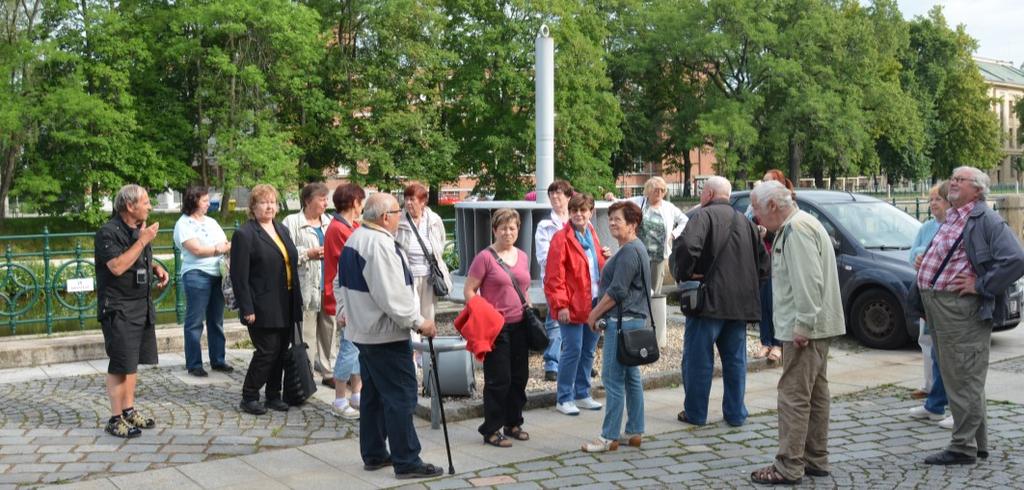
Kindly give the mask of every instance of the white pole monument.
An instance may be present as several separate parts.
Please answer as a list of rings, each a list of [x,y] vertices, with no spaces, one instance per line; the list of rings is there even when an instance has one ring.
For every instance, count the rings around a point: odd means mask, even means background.
[[[554,179],[554,59],[553,40],[546,25],[542,25],[535,42],[535,106],[536,127],[535,131],[536,145],[536,203],[549,204],[547,189]]]

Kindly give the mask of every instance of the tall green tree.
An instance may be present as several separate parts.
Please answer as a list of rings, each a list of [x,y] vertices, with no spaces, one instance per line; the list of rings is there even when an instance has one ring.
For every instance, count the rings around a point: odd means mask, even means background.
[[[534,41],[541,25],[548,24],[555,43],[555,175],[569,180],[583,191],[596,192],[613,186],[608,163],[622,136],[619,126],[623,114],[611,90],[603,47],[608,34],[607,19],[593,5],[569,0],[558,0],[541,3],[518,0],[483,2],[476,0],[444,0],[444,9],[449,21],[442,43],[449,50],[459,54],[446,85],[446,124],[458,147],[455,158],[479,179],[479,188],[493,190],[499,199],[521,198],[535,169],[534,112]]]
[[[908,68],[904,75],[905,82],[917,99],[925,123],[926,133],[924,152],[931,165],[930,175],[941,177],[949,176],[953,169],[961,165],[971,165],[984,169],[993,167],[1001,158],[1000,132],[996,118],[992,116],[987,88],[972,57],[978,45],[966,32],[962,25],[954,29],[949,27],[940,7],[936,6],[925,16],[915,18],[910,24],[910,48],[903,63]]]
[[[126,182],[135,182],[157,191],[182,181],[182,166],[175,164],[165,165],[156,158],[155,150],[140,132],[135,100],[131,93],[131,75],[136,66],[147,64],[148,56],[144,45],[129,27],[130,23],[117,5],[110,2],[82,0],[76,2],[56,2],[44,4],[41,28],[52,43],[41,42],[39,47],[54,46],[60,49],[50,51],[36,71],[34,83],[39,94],[32,110],[39,116],[35,136],[25,148],[21,177],[15,187],[15,193],[33,204],[40,211],[55,214],[74,213],[94,222],[104,219],[101,197],[110,195]]]
[[[461,169],[454,157],[457,145],[446,130],[444,86],[455,56],[439,43],[447,24],[439,2],[431,0],[345,0],[308,2],[321,14],[321,28],[328,38],[319,68],[325,104],[312,114],[313,125],[308,125],[299,137],[307,152],[305,158],[310,168],[347,167],[353,180],[386,189],[396,188],[404,177],[428,183],[436,190],[440,183],[457,179]]]
[[[6,217],[8,196],[24,165],[24,154],[26,146],[35,138],[38,112],[34,111],[41,93],[37,88],[40,78],[36,73],[44,58],[42,53],[54,48],[46,41],[47,31],[41,27],[43,4],[42,0],[26,1],[6,1],[0,2],[0,73],[4,75],[0,79],[0,220]]]
[[[148,111],[144,131],[157,141],[158,148],[179,148],[173,155],[198,168],[201,180],[228,189],[265,182],[284,189],[294,188],[299,178],[299,163],[304,151],[295,141],[310,109],[322,103],[315,70],[325,42],[319,35],[319,17],[313,9],[287,0],[223,0],[215,2],[187,0],[170,3],[156,0],[135,0],[132,4],[136,22],[145,26],[148,46],[154,57],[153,70],[137,77],[137,92]]]

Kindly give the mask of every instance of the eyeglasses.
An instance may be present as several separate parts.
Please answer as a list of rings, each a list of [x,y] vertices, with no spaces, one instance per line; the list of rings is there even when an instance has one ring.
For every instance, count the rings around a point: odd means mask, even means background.
[[[951,182],[961,183],[965,182],[969,182],[973,183],[975,179],[968,177],[963,177],[955,176],[950,179]]]
[[[391,210],[387,211],[387,214],[398,214],[402,212],[401,208],[396,210]]]

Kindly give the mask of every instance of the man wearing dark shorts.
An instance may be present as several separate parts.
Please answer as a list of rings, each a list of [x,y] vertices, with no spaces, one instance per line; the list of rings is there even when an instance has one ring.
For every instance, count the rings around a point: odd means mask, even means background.
[[[114,215],[96,234],[94,243],[97,287],[97,311],[104,338],[106,352],[110,360],[106,383],[112,414],[105,427],[106,432],[117,437],[132,438],[141,435],[141,429],[155,427],[155,420],[146,417],[133,408],[138,364],[155,365],[158,361],[155,328],[155,309],[150,296],[150,278],[156,276],[159,287],[164,287],[169,279],[167,272],[152,260],[151,243],[157,235],[159,222],[146,227],[145,222],[151,209],[148,193],[141,186],[130,184],[119,189],[114,201]]]

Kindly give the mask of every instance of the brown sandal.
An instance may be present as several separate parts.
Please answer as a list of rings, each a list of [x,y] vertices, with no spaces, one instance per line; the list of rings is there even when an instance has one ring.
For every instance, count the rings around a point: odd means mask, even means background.
[[[788,479],[783,475],[772,465],[770,465],[751,473],[751,479],[754,483],[770,485],[795,485],[801,483],[802,478],[792,479]]]
[[[504,448],[508,448],[512,446],[512,442],[509,440],[499,432],[496,432],[484,438],[484,443],[495,447]]]
[[[528,441],[530,437],[528,432],[522,430],[521,426],[516,426],[512,427],[504,427],[504,435],[520,441]]]

